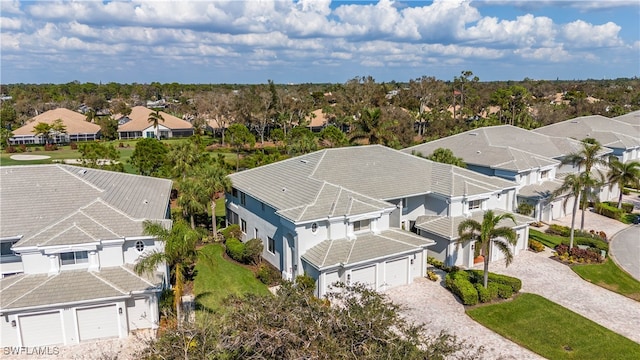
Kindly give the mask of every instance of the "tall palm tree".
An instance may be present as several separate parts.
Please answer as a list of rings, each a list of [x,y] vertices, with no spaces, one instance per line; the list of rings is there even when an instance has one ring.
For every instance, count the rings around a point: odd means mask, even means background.
[[[621,208],[623,192],[624,187],[628,184],[632,184],[639,188],[640,184],[640,162],[635,161],[624,163],[620,162],[616,157],[611,157],[609,163],[609,171],[607,174],[607,179],[610,190],[614,185],[618,185],[619,189],[619,196],[617,206],[618,210]]]
[[[594,167],[598,165],[607,166],[608,164],[607,160],[601,157],[601,153],[603,148],[599,142],[594,139],[587,138],[587,139],[582,140],[582,149],[574,153],[567,155],[562,161],[563,164],[572,164],[577,167],[580,172],[584,175],[583,180],[583,189],[581,201],[581,208],[582,212],[581,219],[581,230],[584,230],[585,212],[591,192],[591,188],[599,185],[598,180],[593,178],[591,172]]]
[[[359,140],[367,140],[369,144],[386,144],[391,142],[395,139],[395,135],[391,129],[391,125],[383,120],[381,110],[378,108],[364,108],[358,121],[354,123],[354,126],[349,135],[349,140],[353,142]]]
[[[174,144],[168,154],[168,159],[172,166],[173,175],[176,177],[181,177],[184,182],[187,176],[199,162],[202,156],[201,148],[194,142],[190,141]]]
[[[575,221],[580,196],[582,192],[584,179],[584,175],[575,173],[566,175],[561,186],[554,191],[551,196],[552,200],[562,196],[564,196],[563,205],[565,209],[570,196],[574,197],[572,217],[570,231],[570,242],[569,249],[573,248],[574,237]]]
[[[179,195],[177,201],[178,205],[182,208],[184,213],[188,215],[190,219],[191,228],[195,230],[195,214],[206,210],[206,204],[208,201],[208,196],[202,183],[196,179],[192,178],[188,178],[179,183]]]
[[[147,121],[152,124],[155,130],[155,135],[156,139],[160,140],[159,133],[159,123],[160,121],[164,122],[164,118],[163,117],[160,113],[159,109],[154,109],[149,115]]]
[[[217,232],[216,229],[216,217],[215,213],[216,209],[216,200],[219,199],[222,193],[231,191],[232,184],[230,178],[228,178],[225,169],[216,164],[202,167],[198,173],[197,177],[202,183],[204,191],[207,193],[210,203],[212,218],[212,232],[215,236]]]
[[[153,236],[164,243],[164,249],[161,251],[157,250],[142,256],[134,267],[134,271],[139,275],[144,273],[153,274],[156,270],[158,266],[165,264],[169,266],[170,272],[174,281],[173,287],[174,293],[174,303],[176,307],[176,313],[179,318],[181,301],[188,272],[195,263],[197,257],[196,244],[199,239],[199,234],[193,230],[182,219],[175,222],[170,230],[163,227],[160,223],[145,221],[144,226],[144,235]]]
[[[488,283],[489,263],[491,256],[491,250],[494,244],[498,250],[504,254],[507,267],[512,262],[513,256],[510,245],[517,245],[517,237],[516,233],[511,227],[505,226],[497,227],[502,220],[508,219],[516,223],[513,214],[507,213],[496,216],[492,210],[487,210],[483,216],[482,224],[473,219],[465,219],[458,227],[459,238],[456,242],[457,245],[469,241],[475,241],[475,246],[479,246],[481,255],[484,257],[484,272],[483,285],[486,289]]]

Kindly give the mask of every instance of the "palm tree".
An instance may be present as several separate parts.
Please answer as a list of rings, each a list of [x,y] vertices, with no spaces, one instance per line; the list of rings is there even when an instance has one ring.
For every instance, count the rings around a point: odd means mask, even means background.
[[[208,201],[207,193],[202,183],[196,179],[192,178],[188,178],[180,182],[179,195],[177,201],[178,205],[182,208],[185,214],[189,215],[190,219],[191,228],[195,230],[195,214],[206,210],[206,204]]]
[[[623,163],[615,157],[611,157],[609,163],[609,171],[607,174],[607,179],[610,190],[614,185],[618,185],[620,191],[617,206],[618,210],[621,208],[623,192],[624,187],[628,184],[632,184],[637,187],[640,186],[640,162],[635,161],[631,162]]]
[[[570,196],[574,197],[572,218],[570,230],[570,242],[569,249],[573,248],[575,221],[580,196],[583,188],[584,176],[581,174],[567,174],[565,177],[562,185],[553,192],[551,198],[552,200],[561,196],[565,196],[563,203],[565,209]]]
[[[231,191],[232,184],[230,178],[228,178],[225,169],[216,164],[202,167],[198,173],[198,177],[202,183],[204,191],[207,193],[210,203],[212,218],[212,232],[215,236],[217,232],[216,229],[216,217],[215,213],[216,207],[216,200],[220,198],[221,194],[226,191]]]
[[[191,141],[184,142],[179,143],[172,147],[168,155],[168,159],[172,166],[172,170],[175,177],[181,177],[184,182],[187,176],[200,160],[202,156],[201,148],[196,143]]]
[[[591,172],[594,166],[600,165],[607,166],[608,162],[600,156],[603,149],[600,143],[594,139],[587,138],[587,139],[582,140],[582,148],[580,151],[567,155],[562,161],[563,164],[572,164],[578,167],[579,172],[582,168],[584,170],[580,173],[584,175],[583,180],[583,189],[581,203],[581,208],[582,212],[581,219],[581,230],[584,230],[585,212],[587,206],[591,188],[595,186],[599,185],[597,180],[592,178]]]
[[[516,233],[512,228],[505,226],[497,227],[502,220],[509,219],[516,223],[513,214],[507,213],[499,215],[495,215],[492,210],[488,210],[484,213],[482,224],[473,219],[467,219],[460,223],[458,230],[459,237],[456,243],[458,245],[467,241],[475,241],[475,246],[479,246],[481,255],[484,257],[484,272],[483,285],[486,289],[488,283],[489,263],[491,256],[491,250],[494,244],[498,250],[504,254],[507,267],[512,261],[514,256],[509,245],[517,245],[517,237]]]
[[[158,266],[165,264],[169,266],[170,272],[174,281],[174,303],[176,307],[176,313],[179,319],[181,301],[187,274],[195,263],[197,257],[196,244],[199,239],[199,234],[193,230],[182,220],[177,220],[171,229],[167,229],[159,223],[147,221],[144,224],[144,235],[153,236],[164,243],[164,249],[161,251],[157,250],[142,256],[134,267],[134,271],[139,275],[144,273],[153,274],[156,270]]]
[[[383,120],[381,110],[378,108],[364,108],[360,119],[354,124],[354,128],[350,131],[349,139],[350,141],[367,140],[369,144],[386,144],[391,142],[395,139],[395,135],[391,129],[391,125]]]
[[[163,117],[160,113],[159,109],[156,109],[150,113],[148,117],[148,122],[152,124],[155,130],[155,135],[156,139],[160,140],[159,133],[159,123],[160,121],[164,122],[164,118]]]

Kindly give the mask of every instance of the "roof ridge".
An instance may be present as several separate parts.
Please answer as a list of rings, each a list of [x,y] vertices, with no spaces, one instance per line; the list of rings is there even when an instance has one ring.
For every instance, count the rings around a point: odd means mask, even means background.
[[[127,294],[127,292],[119,288],[118,287],[107,280],[99,276],[99,272],[89,271],[87,272],[109,286],[122,293],[123,294]]]
[[[303,216],[309,207],[310,207],[316,204],[319,197],[323,190],[324,190],[325,186],[327,183],[328,182],[324,181],[323,182],[315,197],[312,202],[309,203],[303,206],[304,208],[297,218],[296,221],[299,221]]]
[[[73,222],[73,224],[56,234],[52,236],[46,241],[42,244],[38,244],[44,246],[45,246],[54,239],[63,234],[74,228],[76,228],[89,237],[95,241],[98,240],[93,236],[86,231],[81,227],[76,224],[76,222]]]
[[[63,166],[62,164],[56,164],[58,168],[59,168],[75,178],[83,182],[102,193],[104,193],[106,190],[98,187],[94,184],[90,182],[85,179],[78,176],[77,173],[78,172],[74,173],[69,169],[67,169],[67,166]],[[81,167],[82,166],[74,167],[80,169],[79,173],[83,171],[87,172],[89,168]],[[100,170],[98,169],[90,169],[93,170]]]
[[[105,201],[101,198],[96,198],[95,200],[80,208],[79,210],[87,209],[90,206],[96,203],[97,202],[99,202],[103,204],[112,210],[122,215],[130,220],[134,221],[139,222],[146,220],[152,220],[150,219],[140,219],[131,217],[130,215],[124,212]],[[166,220],[164,219],[158,219],[161,220]]]
[[[335,240],[331,239],[328,239],[330,240],[325,240],[329,242],[329,244],[327,249],[325,252],[321,265],[321,267],[324,266],[331,249]]]
[[[123,265],[119,266],[119,268],[121,268],[130,274],[140,279],[150,285],[155,287],[157,286],[144,278],[138,275],[134,272],[130,270],[130,269]]]
[[[348,264],[350,260],[352,254],[355,247],[356,242],[358,241],[358,237],[356,235],[356,238],[352,240],[347,240],[350,244],[351,245],[349,251],[349,252],[345,261],[346,264]]]
[[[319,150],[322,152],[322,154],[315,165],[314,169],[309,173],[308,177],[315,180],[314,176],[321,163],[322,163],[328,151],[328,149]]]
[[[70,219],[73,216],[77,214],[81,214],[81,210],[79,209],[70,213],[70,214],[47,226],[31,236],[20,240],[19,243],[23,242],[27,242],[28,240],[32,239],[49,230],[66,220]]]
[[[20,296],[14,299],[5,305],[5,307],[7,307],[35,291],[37,289],[41,287],[59,275],[59,273],[56,273],[55,275],[49,276],[42,282]],[[33,275],[37,276],[37,273]],[[30,275],[24,275],[26,276],[24,277],[28,276]]]

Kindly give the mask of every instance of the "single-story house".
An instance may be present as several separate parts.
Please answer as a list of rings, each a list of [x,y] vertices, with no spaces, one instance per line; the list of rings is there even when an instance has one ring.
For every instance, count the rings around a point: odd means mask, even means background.
[[[152,138],[156,136],[156,130],[151,122],[148,120],[150,115],[154,110],[141,106],[134,106],[130,114],[126,116],[128,119],[118,119],[119,124],[118,129],[119,139]],[[158,122],[158,130],[160,138],[187,137],[194,134],[193,125],[189,122],[159,110],[159,114],[164,119]]]
[[[45,144],[45,138],[41,136],[36,136],[34,129],[37,124],[42,123],[52,124],[57,120],[61,120],[66,129],[66,133],[51,133],[50,138],[54,143],[64,143],[80,141],[90,141],[99,139],[101,135],[101,129],[99,125],[86,121],[86,116],[80,113],[64,108],[59,108],[47,111],[34,117],[25,125],[12,131],[14,135],[9,139],[10,143],[14,145],[25,144]]]

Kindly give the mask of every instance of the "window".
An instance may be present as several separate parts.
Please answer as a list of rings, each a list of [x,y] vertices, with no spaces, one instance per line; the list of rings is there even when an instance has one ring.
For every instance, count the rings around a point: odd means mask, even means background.
[[[138,240],[135,244],[135,247],[138,252],[140,252],[140,253],[144,251],[144,246],[145,248],[143,241]]]
[[[11,241],[7,242],[2,242],[0,245],[0,256],[12,256],[16,254],[11,250],[11,247],[18,241]]]
[[[311,226],[312,233],[314,233],[314,235],[317,231],[318,226],[317,223],[313,223]]]
[[[246,234],[247,228],[246,222],[245,220],[241,220],[241,228],[242,232]]]
[[[61,265],[71,265],[75,264],[88,263],[88,252],[86,251],[81,251],[77,252],[73,252],[61,253],[60,255]]]
[[[547,179],[549,176],[550,171],[549,170],[545,170],[541,172],[541,179]]]
[[[241,205],[246,206],[246,197],[245,193],[241,192],[240,195],[240,201]]]
[[[259,238],[259,232],[257,228],[254,228],[254,238],[257,238],[255,239]]]
[[[228,209],[227,210],[227,220],[229,224],[237,224],[239,223],[238,214]]]
[[[238,190],[236,188],[232,188],[232,196],[237,198],[238,196]]]
[[[273,238],[269,237],[268,238],[268,251],[273,254],[275,254],[275,240]]]
[[[473,200],[468,203],[468,209],[470,210],[481,209],[482,204],[482,200]]]
[[[354,231],[359,231],[368,230],[370,226],[370,220],[368,219],[364,220],[357,221],[353,223]]]

